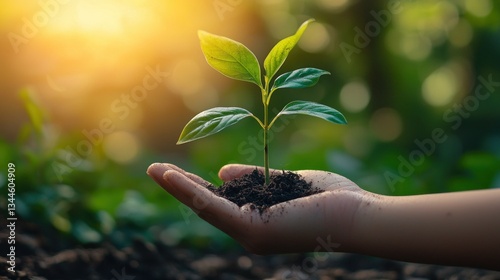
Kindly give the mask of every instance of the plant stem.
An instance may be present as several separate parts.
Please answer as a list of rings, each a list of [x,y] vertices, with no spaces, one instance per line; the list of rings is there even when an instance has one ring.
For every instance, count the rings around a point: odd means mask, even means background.
[[[264,113],[264,117],[263,128],[264,132],[263,134],[264,140],[263,138],[264,146],[264,170],[265,182],[265,186],[268,186],[270,182],[269,167],[269,136],[268,138],[269,124],[268,110],[269,100],[269,95],[268,91],[269,87],[269,81],[266,76],[265,79],[265,87],[261,88],[262,92],[262,98]]]
[[[268,119],[268,105],[264,103],[264,135],[264,159],[265,179],[265,185],[268,186],[270,182],[269,167],[269,141],[268,132],[269,128]]]

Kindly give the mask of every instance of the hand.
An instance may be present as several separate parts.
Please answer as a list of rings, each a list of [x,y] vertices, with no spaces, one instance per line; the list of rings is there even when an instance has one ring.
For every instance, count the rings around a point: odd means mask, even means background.
[[[323,171],[307,170],[297,171],[306,181],[311,182],[313,187],[324,189],[322,193],[285,202],[272,206],[261,214],[258,210],[246,205],[239,207],[231,201],[216,195],[206,188],[209,183],[198,176],[187,172],[173,165],[164,163],[156,163],[149,167],[147,173],[161,186],[168,192],[193,210],[203,219],[231,236],[249,251],[258,254],[283,253],[315,251],[347,251],[351,243],[351,232],[356,212],[367,193],[351,181],[339,175]],[[225,181],[240,177],[255,170],[254,166],[232,164],[224,166],[219,173],[219,177]]]
[[[500,223],[497,215],[500,211],[500,189],[395,197],[382,196],[362,190],[356,184],[341,176],[330,172],[309,170],[297,171],[307,181],[313,182],[311,186],[325,190],[324,192],[274,205],[267,209],[261,214],[258,210],[246,205],[239,207],[232,202],[216,195],[206,188],[209,183],[196,175],[187,172],[173,165],[156,163],[150,166],[147,172],[161,186],[180,201],[195,211],[200,217],[225,232],[239,242],[249,251],[259,254],[331,251],[359,253],[398,260],[439,264],[472,266],[500,270],[498,262],[500,255],[498,250],[499,246]],[[256,167],[243,165],[227,165],[220,170],[219,177],[225,181],[231,180],[253,171]]]

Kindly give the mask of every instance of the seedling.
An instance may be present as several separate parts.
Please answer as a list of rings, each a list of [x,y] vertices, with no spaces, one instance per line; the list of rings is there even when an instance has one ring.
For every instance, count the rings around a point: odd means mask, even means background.
[[[284,115],[299,114],[317,117],[333,123],[346,124],[346,119],[339,111],[325,105],[307,101],[293,101],[288,104],[270,121],[268,109],[272,95],[276,90],[286,88],[303,88],[310,87],[316,84],[322,75],[330,74],[329,72],[315,68],[301,68],[278,76],[270,87],[271,81],[283,64],[292,49],[299,40],[309,24],[315,20],[311,19],[301,25],[295,34],[280,41],[274,46],[264,61],[264,82],[262,82],[260,65],[255,55],[244,45],[231,39],[202,31],[198,32],[202,50],[209,65],[227,77],[234,79],[253,83],[259,87],[262,95],[263,111],[263,121],[246,109],[237,107],[218,107],[206,110],[198,114],[188,122],[181,133],[177,144],[181,144],[196,140],[216,133],[232,125],[245,118],[250,117],[254,118],[263,129],[265,184],[269,185],[269,141],[268,132],[279,117]]]

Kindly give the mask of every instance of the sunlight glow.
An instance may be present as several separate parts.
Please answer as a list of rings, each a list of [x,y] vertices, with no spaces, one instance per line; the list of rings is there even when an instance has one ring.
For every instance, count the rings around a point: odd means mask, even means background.
[[[8,75],[33,86],[38,92],[43,103],[54,112],[54,121],[66,129],[96,127],[101,119],[111,118],[118,128],[133,132],[153,114],[164,104],[185,104],[191,109],[214,105],[219,99],[215,89],[207,89],[208,75],[213,75],[213,70],[204,63],[196,33],[201,28],[224,35],[231,34],[242,25],[237,22],[249,20],[244,16],[249,13],[241,6],[224,14],[235,24],[228,24],[222,21],[212,2],[200,2],[195,5],[180,1],[102,0],[48,0],[44,1],[5,1],[0,9],[0,22],[8,33],[9,45],[5,46],[2,61],[11,66]],[[134,99],[127,98],[138,87],[147,89],[139,103]],[[182,106],[172,106],[167,113],[173,116],[185,111]]]
[[[184,95],[191,95],[196,93],[202,90],[206,86],[203,74],[201,71],[199,63],[191,59],[187,59],[176,62],[173,71],[171,78],[168,81],[168,85],[171,90],[176,93]]]
[[[120,35],[125,32],[127,28],[145,24],[150,16],[147,10],[143,9],[138,5],[133,2],[115,1],[117,0],[109,1],[88,0],[84,1],[80,0],[63,7],[63,12],[58,16],[54,18],[51,26],[54,31],[62,32],[75,31],[82,33],[89,33],[105,35]]]
[[[109,135],[104,139],[103,146],[105,154],[112,160],[119,163],[125,164],[131,162],[138,154],[140,145],[136,137],[132,134],[128,132],[120,131],[122,132],[116,132]]]
[[[204,110],[217,105],[219,101],[219,95],[216,89],[211,86],[203,88],[203,91],[199,91],[194,94],[190,95],[184,95],[183,100],[184,104],[194,113],[197,113]]]

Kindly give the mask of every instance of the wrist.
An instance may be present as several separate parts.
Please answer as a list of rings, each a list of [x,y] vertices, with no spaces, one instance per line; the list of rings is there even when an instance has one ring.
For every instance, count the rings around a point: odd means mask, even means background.
[[[384,236],[375,236],[373,225],[373,222],[378,215],[382,215],[391,206],[388,202],[388,197],[360,189],[358,192],[354,193],[351,220],[346,223],[346,232],[348,235],[345,240],[344,252],[357,253],[369,253],[370,248],[376,243],[382,242]]]

